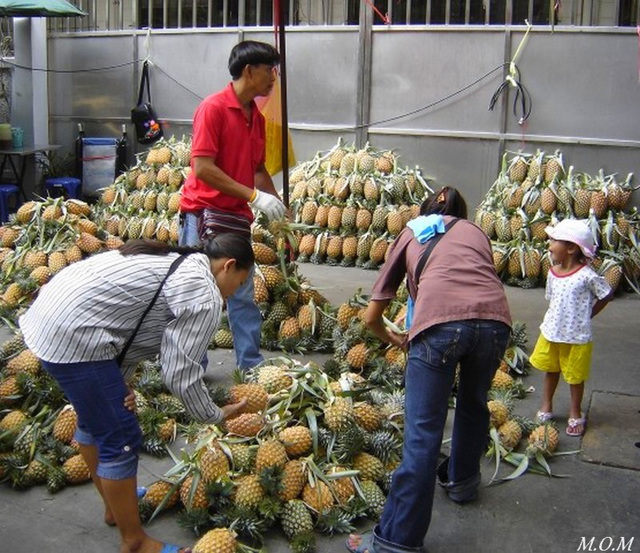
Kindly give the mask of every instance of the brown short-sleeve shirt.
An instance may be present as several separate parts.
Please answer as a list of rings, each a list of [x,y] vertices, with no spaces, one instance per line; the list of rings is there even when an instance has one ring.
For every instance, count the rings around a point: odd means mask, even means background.
[[[410,340],[426,329],[437,324],[453,321],[475,319],[496,320],[511,326],[510,311],[502,283],[495,272],[490,242],[482,230],[470,221],[461,220],[447,232],[433,250],[420,277],[412,324],[408,334]],[[388,257],[373,288],[371,300],[385,300],[394,298],[398,287],[409,274],[409,289],[413,291],[416,287],[413,278],[420,257],[426,246],[416,240],[411,229],[405,228],[398,236],[392,246]],[[452,217],[445,217],[446,224]]]

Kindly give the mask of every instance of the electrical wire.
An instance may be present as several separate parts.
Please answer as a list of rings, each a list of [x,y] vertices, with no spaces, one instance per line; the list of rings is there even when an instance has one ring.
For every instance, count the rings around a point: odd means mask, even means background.
[[[515,69],[518,77],[514,78],[517,90],[514,102],[514,114],[516,114],[516,108],[518,101],[520,101],[522,112],[520,119],[521,124],[530,116],[532,103],[530,94],[520,81],[520,73],[516,65],[512,62],[505,62],[497,66],[465,86],[435,101],[405,113],[373,122],[331,129],[332,132],[348,132],[360,129],[372,127],[400,120],[421,113],[439,105],[465,92],[503,68],[508,65]],[[66,74],[96,72],[118,69],[141,63],[143,59],[103,67],[69,70],[34,68],[14,63],[4,59],[0,61],[16,68],[34,71],[57,74]],[[198,99],[203,100],[204,98],[189,88],[158,65],[150,60],[147,60],[167,78]],[[488,109],[493,110],[498,98],[509,84],[511,79],[509,75],[493,95]]]
[[[514,96],[512,109],[514,116],[518,118],[519,125],[523,125],[527,120],[531,114],[533,101],[530,94],[522,82],[519,70],[515,64],[510,63],[512,70],[509,75],[505,78],[491,98],[488,109],[492,111],[502,93],[510,87],[514,87],[516,91]]]

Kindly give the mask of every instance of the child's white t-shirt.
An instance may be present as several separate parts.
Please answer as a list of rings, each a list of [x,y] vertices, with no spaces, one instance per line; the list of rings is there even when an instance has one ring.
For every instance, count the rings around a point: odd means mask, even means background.
[[[545,297],[551,302],[540,327],[543,335],[548,341],[575,344],[583,344],[592,341],[591,320],[592,307],[598,299],[603,299],[611,293],[611,288],[604,278],[600,276],[589,266],[583,265],[571,273],[559,275],[551,267],[547,279]]]

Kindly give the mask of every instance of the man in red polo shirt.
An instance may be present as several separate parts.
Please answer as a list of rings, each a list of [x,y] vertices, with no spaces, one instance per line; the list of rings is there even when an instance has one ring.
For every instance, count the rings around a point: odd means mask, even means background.
[[[253,220],[252,207],[265,213],[270,220],[284,217],[285,208],[264,165],[265,157],[265,121],[254,101],[255,97],[268,95],[273,87],[280,55],[270,44],[244,40],[232,49],[229,60],[229,70],[233,80],[225,89],[209,96],[199,105],[194,115],[191,160],[192,170],[182,189],[181,204],[182,221],[180,245],[194,246],[210,235],[228,232],[239,233],[251,239],[250,226]],[[227,301],[227,305],[238,367],[246,370],[264,361],[260,352],[261,314],[253,300],[253,270],[247,280]]]

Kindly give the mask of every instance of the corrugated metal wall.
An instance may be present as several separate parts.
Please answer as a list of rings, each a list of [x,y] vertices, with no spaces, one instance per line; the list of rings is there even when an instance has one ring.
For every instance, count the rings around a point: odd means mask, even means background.
[[[364,136],[377,148],[396,148],[405,165],[418,165],[439,184],[457,185],[475,207],[496,177],[504,150],[562,150],[568,163],[583,171],[596,173],[599,168],[624,175],[640,169],[640,86],[638,82],[638,42],[634,29],[577,27],[533,30],[518,62],[522,78],[531,95],[533,107],[530,119],[521,127],[512,111],[513,95],[503,97],[493,112],[488,110],[489,101],[504,77],[503,69],[497,70],[473,87],[432,108],[390,122],[379,123],[423,108],[461,89],[510,60],[525,32],[523,27],[374,27],[364,42],[357,27],[324,27],[296,27],[287,30],[289,117],[297,157],[300,161],[332,146],[340,135],[348,142],[355,141],[360,102],[368,103],[370,126]],[[144,31],[82,34],[52,34],[49,43],[49,68],[74,73],[50,73],[50,108],[52,141],[71,149],[78,123],[83,123],[88,136],[118,136],[134,104],[140,65],[134,62],[148,56],[154,65],[151,70],[153,103],[160,117],[166,121],[167,135],[189,134],[192,113],[202,97],[223,87],[230,80],[226,68],[229,49],[242,38],[274,42],[273,34],[265,29],[155,30],[149,37]],[[364,89],[357,84],[370,74],[370,85]],[[113,67],[99,71],[85,70]]]

